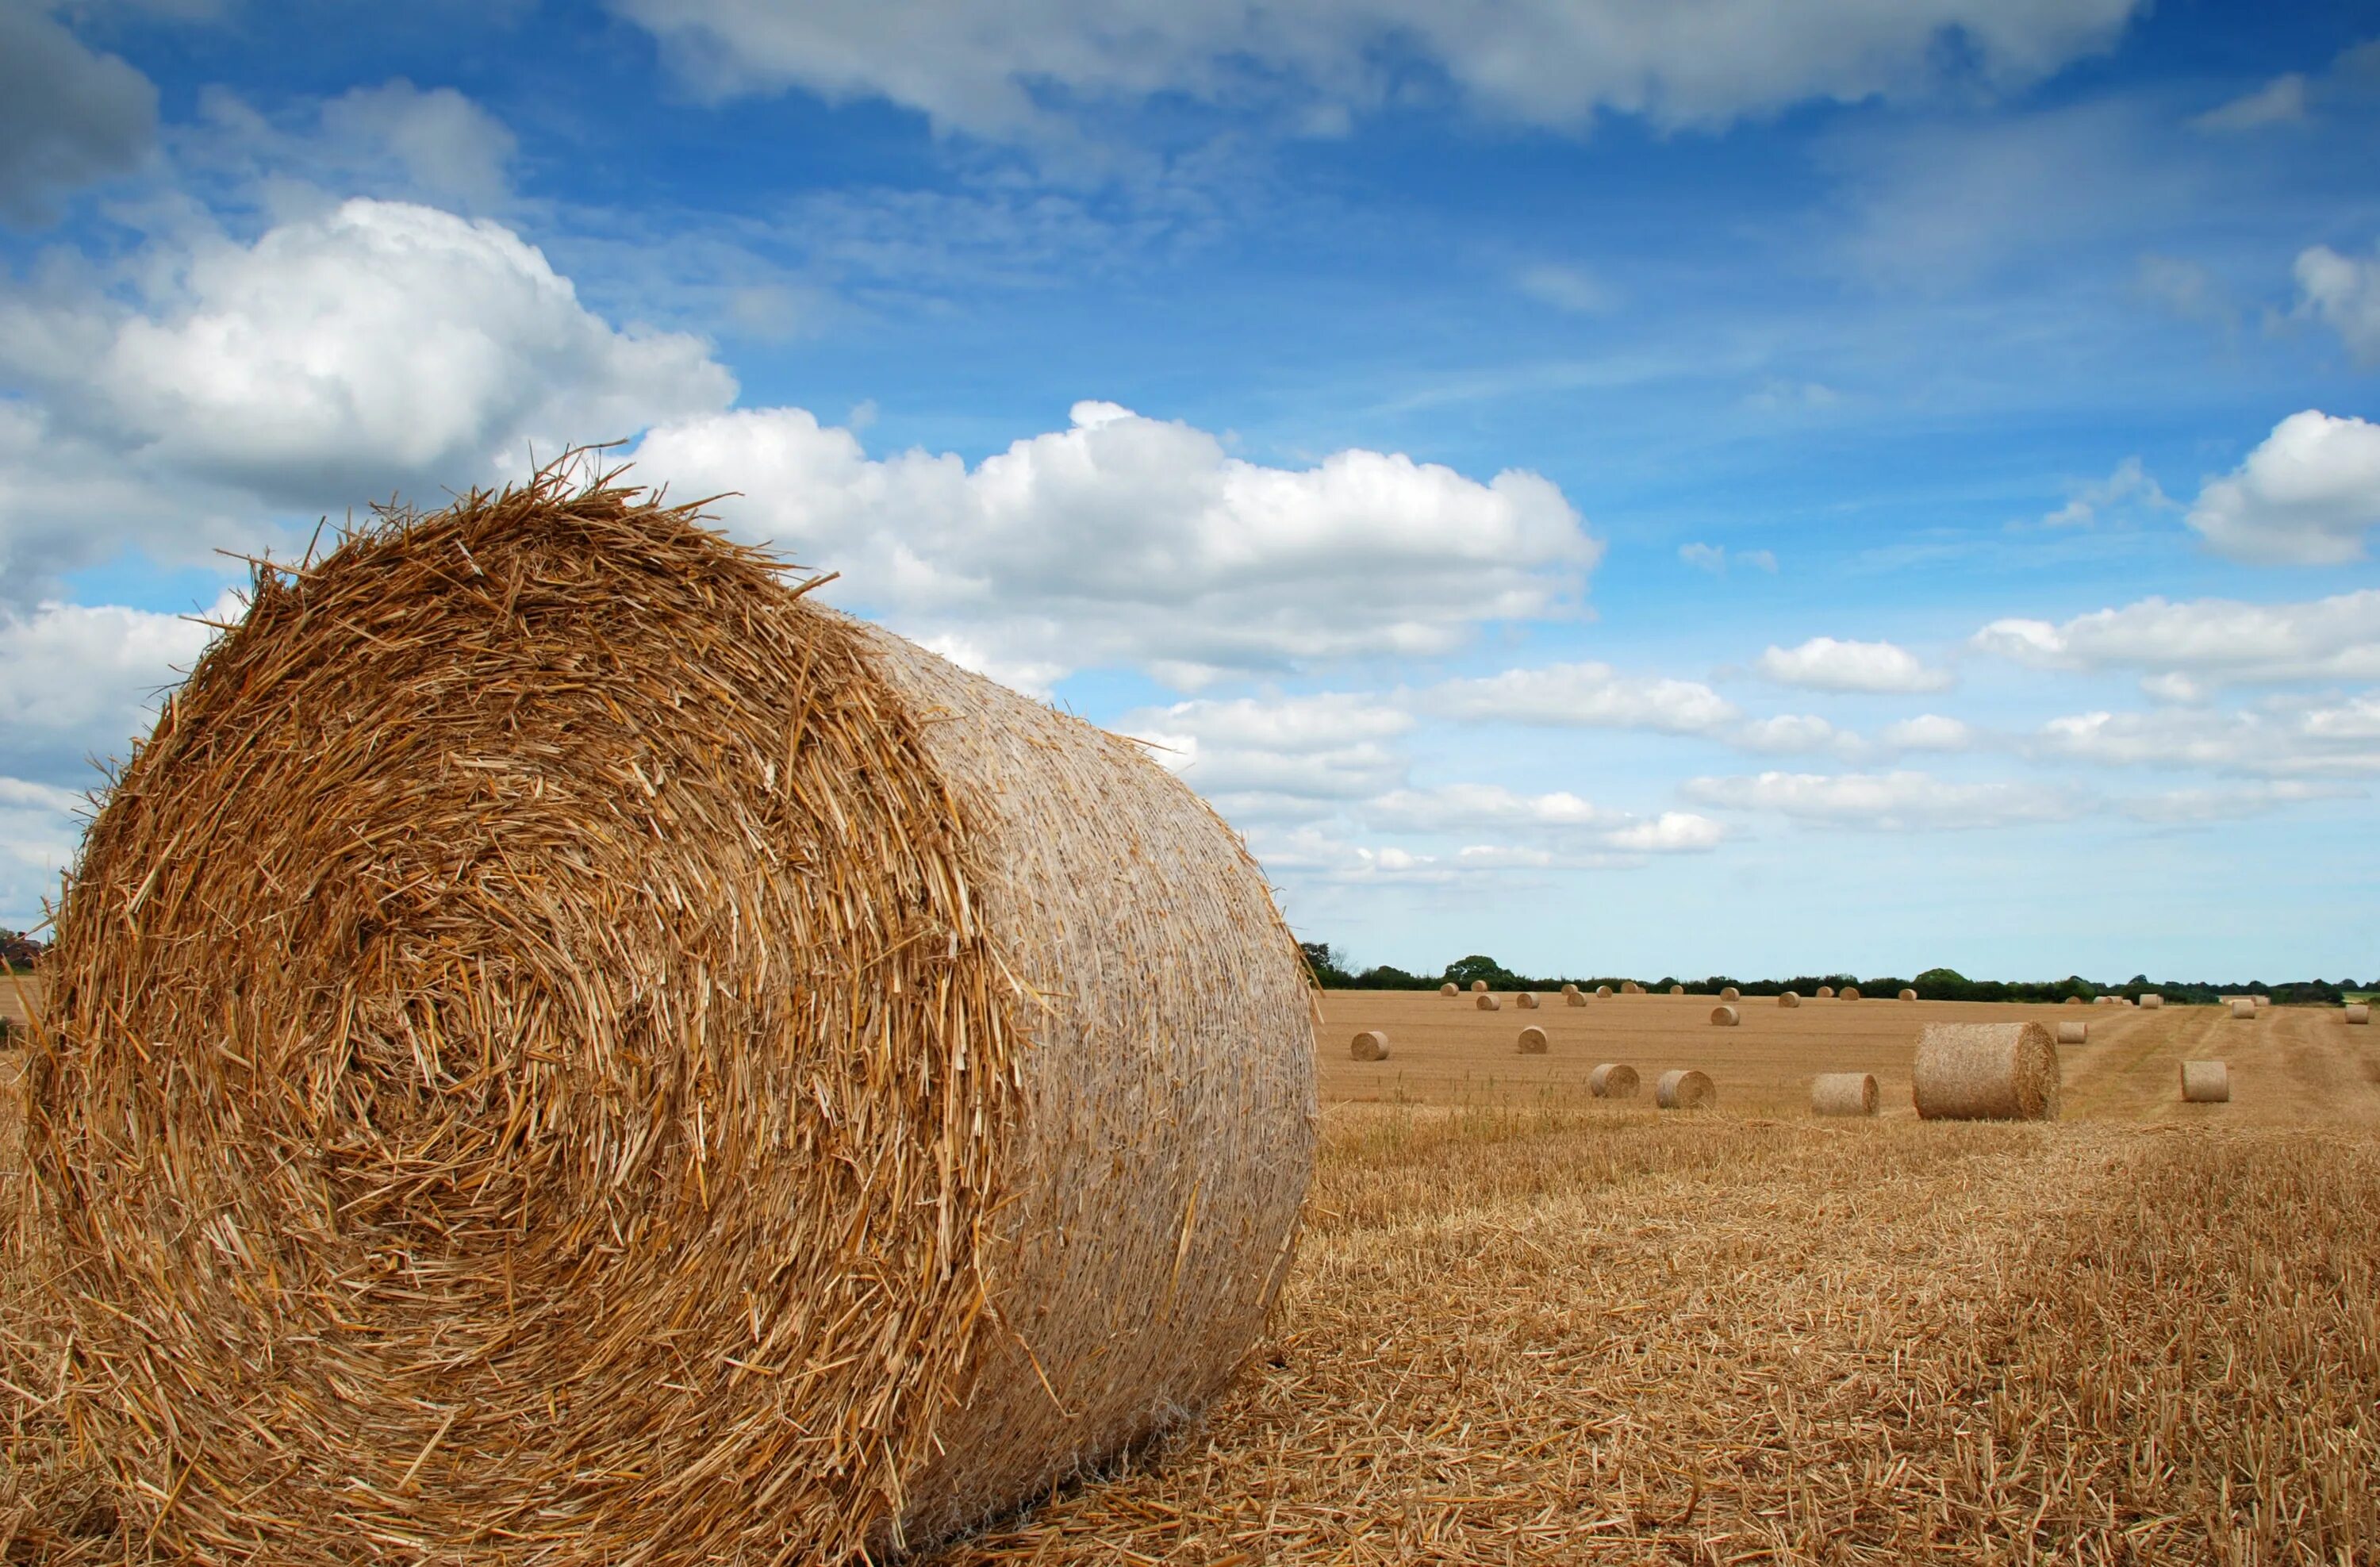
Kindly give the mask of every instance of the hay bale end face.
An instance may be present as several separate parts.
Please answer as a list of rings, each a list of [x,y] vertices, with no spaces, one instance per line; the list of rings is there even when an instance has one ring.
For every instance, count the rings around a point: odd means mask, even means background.
[[[1640,1087],[1639,1075],[1633,1067],[1624,1063],[1600,1063],[1589,1075],[1589,1092],[1593,1098],[1627,1099],[1635,1097]]]
[[[1689,1069],[1675,1069],[1663,1074],[1657,1082],[1656,1103],[1663,1110],[1696,1110],[1707,1108],[1716,1102],[1716,1090],[1712,1080],[1704,1072]]]
[[[1566,1004],[1574,1007],[1582,1007],[1587,1004],[1588,999],[1585,994],[1573,989],[1565,993]]]
[[[2257,1014],[2258,1010],[2252,999],[2242,997],[2232,1000],[2228,1007],[2229,1015],[2235,1019],[2253,1019]]]
[[[2164,1003],[2160,993],[2144,992],[2139,997],[2138,1005],[2143,1009],[2160,1009]]]
[[[1778,995],[1778,1005],[1782,1008],[1795,1008],[1800,1006],[1801,999],[1797,992],[1791,990],[1784,990]]]
[[[1483,979],[1475,979],[1471,983],[1470,990],[1475,994],[1485,994],[1489,989],[1488,982]]]
[[[2180,1063],[2180,1075],[2182,1100],[2192,1103],[2225,1103],[2230,1100],[2228,1063],[2220,1061],[2190,1061]]]
[[[1815,994],[1817,999],[1833,999],[1837,993],[1832,987],[1823,985],[1816,988]]]
[[[1539,1006],[1539,998],[1533,992],[1520,992],[1514,997],[1516,1007],[1527,1010],[1536,1010]]]
[[[1905,988],[1899,992],[1899,1000],[1905,1002],[1913,1002],[1919,999],[1918,994],[1913,989]]]
[[[1543,1054],[1548,1052],[1548,1039],[1544,1028],[1531,1025],[1519,1032],[1517,1047],[1520,1053]]]
[[[1732,1002],[1740,999],[1740,993],[1737,987],[1731,985],[1723,987],[1718,993],[1719,1000],[1723,1002]]]
[[[1451,981],[1440,984],[1439,990],[1440,996],[1451,997],[1458,996],[1461,992],[1457,985]]]
[[[346,1563],[370,1540],[443,1561],[881,1560],[1039,1497],[1210,1403],[1260,1330],[1283,1279],[1314,1155],[1314,1040],[1305,966],[1254,865],[1220,820],[1136,747],[821,606],[685,510],[554,475],[428,516],[386,516],[300,574],[261,574],[245,620],[209,647],[95,820],[60,914],[27,1129],[79,1366],[66,1417],[111,1471],[126,1535],[167,1558]]]
[[[1684,987],[1681,984],[1673,984],[1670,989],[1668,993],[1674,997],[1686,994]]]
[[[1871,1075],[1852,1073],[1821,1074],[1813,1079],[1811,1101],[1813,1112],[1821,1116],[1874,1116],[1878,1109],[1879,1094],[1876,1079]]]
[[[1856,1001],[1861,999],[1861,991],[1855,987],[1844,987],[1839,993],[1839,998],[1847,1001]]]
[[[2348,1025],[2368,1025],[2370,1018],[2370,1008],[2368,1003],[2357,1002],[2345,1005],[2343,1020]]]
[[[1918,1114],[1925,1119],[2004,1120],[2055,1120],[2059,1112],[2059,1070],[2055,1042],[2048,1029],[2038,1022],[1929,1024],[1922,1030],[1914,1056],[1912,1095]]]
[[[1565,983],[1561,988],[1561,993],[1567,996],[1574,996],[1580,993],[1578,985],[1574,983]]]
[[[1612,988],[1607,984],[1597,986],[1594,994],[1598,998],[1609,999],[1613,995]]]
[[[1738,1026],[1741,1021],[1739,1010],[1731,1005],[1721,1004],[1713,1009],[1709,1016],[1710,1025],[1721,1026]]]
[[[2056,1042],[2062,1045],[2080,1045],[2087,1042],[2088,1025],[2080,1021],[2060,1021],[2056,1026]]]
[[[1500,1010],[1500,1000],[1492,994],[1481,993],[1475,996],[1475,1005],[1477,1010],[1488,1011]]]
[[[1361,1030],[1354,1036],[1351,1044],[1351,1058],[1359,1062],[1378,1062],[1389,1059],[1390,1053],[1389,1039],[1384,1030]]]

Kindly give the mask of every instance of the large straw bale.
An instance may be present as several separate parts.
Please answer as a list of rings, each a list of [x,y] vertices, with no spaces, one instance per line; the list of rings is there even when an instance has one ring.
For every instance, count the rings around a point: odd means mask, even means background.
[[[2086,1004],[2083,998],[2079,995],[2070,995],[2065,998],[2062,1004],[2071,1006],[2079,1006]]]
[[[1821,985],[1815,990],[1815,996],[1818,999],[1833,999],[1837,993],[1831,986]]]
[[[1616,1099],[1634,1098],[1639,1090],[1639,1075],[1633,1067],[1624,1063],[1600,1063],[1589,1074],[1589,1092],[1592,1097]]]
[[[1481,993],[1475,996],[1475,1005],[1477,1010],[1489,1011],[1500,1010],[1500,999],[1492,994]]]
[[[1390,1052],[1388,1037],[1384,1030],[1373,1029],[1356,1032],[1351,1042],[1351,1058],[1359,1062],[1376,1062],[1388,1060]]]
[[[1713,1026],[1739,1026],[1741,1020],[1738,1009],[1731,1005],[1722,1004],[1714,1008],[1710,1014],[1709,1020]]]
[[[1922,1030],[1915,1052],[1912,1087],[1916,1111],[1925,1119],[2054,1120],[2059,1111],[2059,1070],[2055,1043],[2049,1030],[2038,1022],[1929,1024]]]
[[[2186,1061],[2180,1063],[2180,1075],[2182,1100],[2192,1103],[2228,1103],[2230,1097],[2228,1064],[2220,1061]]]
[[[1439,990],[1441,996],[1451,997],[1457,996],[1461,993],[1459,988],[1454,982],[1448,981],[1441,984]]]
[[[1855,987],[1850,987],[1846,986],[1839,993],[1839,998],[1847,1001],[1856,1001],[1861,999],[1861,991]]]
[[[1573,1007],[1582,1007],[1587,1005],[1588,998],[1574,988],[1565,992],[1565,1003]]]
[[[1740,999],[1740,993],[1737,987],[1731,985],[1723,987],[1718,993],[1718,999],[1723,1002],[1732,1002]]]
[[[2144,992],[2139,997],[2138,1005],[2143,1009],[2160,1009],[2164,1004],[2161,993]]]
[[[2272,999],[2269,994],[2253,994],[2249,998],[2255,1006],[2260,1010],[2267,1008],[2272,1004]]]
[[[1821,1074],[1813,1079],[1811,1102],[1814,1113],[1823,1116],[1872,1116],[1877,1112],[1879,1095],[1877,1084],[1873,1075],[1855,1073]]]
[[[1682,996],[1685,994],[1684,987],[1681,984],[1673,984],[1670,989],[1668,993],[1672,996]]]
[[[2088,1025],[2080,1021],[2061,1021],[2056,1025],[2056,1042],[2062,1045],[2071,1044],[2078,1045],[2087,1042]]]
[[[1471,983],[1470,990],[1475,993],[1486,993],[1490,988],[1485,979],[1475,979]]]
[[[1663,1074],[1656,1084],[1656,1101],[1658,1108],[1693,1110],[1706,1108],[1716,1101],[1716,1089],[1712,1081],[1703,1071],[1688,1069],[1673,1069]]]
[[[1567,996],[1574,996],[1580,994],[1580,987],[1574,983],[1564,983],[1561,988],[1561,993]]]
[[[1903,1002],[1913,1002],[1919,1000],[1917,991],[1913,989],[1904,988],[1899,993],[1898,999]]]
[[[1621,987],[1621,993],[1625,995],[1642,995],[1645,993],[1644,987],[1639,983],[1633,981],[1624,981]]]
[[[2368,1003],[2357,1002],[2345,1005],[2343,1021],[2347,1024],[2355,1025],[2368,1025],[2370,1018],[2370,1008]]]
[[[1534,992],[1518,992],[1514,998],[1516,1006],[1522,1009],[1530,1010],[1539,1009],[1539,999]]]
[[[208,649],[94,820],[63,906],[31,1055],[27,1154],[73,1332],[62,1417],[112,1474],[125,1536],[164,1559],[285,1562],[840,1561],[940,1537],[1111,1462],[1210,1403],[1260,1331],[1285,1273],[1314,1155],[1314,1040],[1305,967],[1255,866],[1226,825],[1138,748],[814,603],[764,557],[702,530],[693,511],[548,475],[424,518],[387,515],[302,573],[261,572],[246,619]]]
[[[1613,994],[1613,989],[1609,984],[1603,984],[1597,987],[1595,993],[1597,998],[1609,999]]]
[[[2229,1003],[2228,1012],[2230,1016],[2235,1019],[2254,1019],[2258,1010],[2252,999],[2245,997],[2233,999]]]
[[[1529,1026],[1521,1030],[1518,1037],[1517,1047],[1520,1053],[1544,1054],[1548,1051],[1548,1039],[1543,1027],[1536,1026]]]
[[[1782,1008],[1795,1008],[1801,1005],[1801,998],[1797,992],[1789,990],[1780,991],[1777,999],[1779,1006]]]

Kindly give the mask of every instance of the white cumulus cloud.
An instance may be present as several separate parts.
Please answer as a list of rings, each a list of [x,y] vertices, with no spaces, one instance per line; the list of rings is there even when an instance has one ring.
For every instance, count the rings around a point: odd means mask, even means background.
[[[2359,418],[2330,416],[2311,408],[2285,418],[2233,474],[2206,482],[2186,520],[2216,551],[2237,559],[2267,564],[2337,565],[2363,558],[2363,535],[2380,521],[2380,428]]]
[[[2191,123],[2198,129],[2218,132],[2240,132],[2279,124],[2302,122],[2306,117],[2309,82],[2303,74],[2289,73],[2273,79],[2261,88],[2229,101],[2193,118]]]
[[[2067,790],[2026,782],[1957,783],[1910,770],[1884,773],[1817,774],[1768,771],[1750,776],[1694,778],[1683,786],[1690,799],[1714,807],[1774,812],[1800,821],[1849,828],[1885,831],[1985,829],[2068,820],[2082,813],[2088,803]]]
[[[0,619],[0,771],[55,784],[95,783],[86,759],[123,756],[134,736],[145,736],[153,726],[159,694],[178,683],[214,633],[193,619],[117,607],[45,603],[30,613]],[[227,620],[241,613],[237,601],[227,597],[208,611],[208,619]]]
[[[2301,296],[2300,311],[2333,327],[2359,365],[2380,364],[2380,256],[2349,257],[2322,245],[2301,251],[2294,265]]]
[[[1493,676],[1449,681],[1420,693],[1416,700],[1428,711],[1447,716],[1475,721],[1499,721],[1551,726],[1639,729],[1675,734],[1707,734],[1734,720],[1738,710],[1703,683],[1664,677],[1622,674],[1605,663],[1588,662],[1508,670]]]
[[[1948,674],[1926,667],[1915,655],[1891,642],[1842,640],[1824,636],[1814,638],[1790,650],[1771,645],[1755,663],[1755,671],[1766,678],[1782,684],[1839,692],[1899,693],[1940,690],[1952,683]]]
[[[2380,589],[2361,589],[2311,601],[2256,604],[2221,599],[2171,602],[2155,596],[2120,608],[2099,610],[2059,624],[2019,617],[1992,622],[1974,635],[1971,646],[2034,667],[2084,671],[2130,670],[2158,675],[2183,674],[2203,682],[2249,683],[2331,678],[2380,679]],[[2177,696],[2192,688],[2174,686]]]
[[[1415,725],[1410,714],[1368,698],[1341,693],[1282,698],[1195,699],[1129,713],[1114,726],[1118,732],[1151,744],[1153,757],[1235,819],[1245,816],[1294,814],[1293,805],[1320,806],[1377,795],[1402,783],[1407,761],[1392,744]]]

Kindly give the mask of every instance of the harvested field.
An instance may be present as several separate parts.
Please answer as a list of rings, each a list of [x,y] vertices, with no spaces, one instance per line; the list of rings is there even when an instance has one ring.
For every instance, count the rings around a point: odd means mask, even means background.
[[[1092,1484],[929,1559],[929,1567],[1028,1563],[1645,1563],[1972,1561],[2358,1562],[2380,1551],[2380,1044],[2331,1012],[2276,1008],[2247,1039],[2217,1007],[2108,1015],[2065,1062],[2067,1121],[2037,1124],[1919,1124],[1908,1107],[1909,1056],[1924,1021],[2054,1020],[2054,1008],[1949,1005],[1748,1011],[1739,1029],[1711,1030],[1706,998],[1634,997],[1548,1014],[1548,1056],[1517,1056],[1510,1025],[1439,996],[1328,995],[1327,1030],[1389,1029],[1399,1055],[1375,1068],[1323,1052],[1323,1148],[1305,1241],[1271,1334],[1208,1420]],[[140,1555],[108,1527],[35,1398],[11,1405],[11,1465],[0,1481],[0,1560],[112,1561]],[[1690,1118],[1585,1097],[1585,1075],[1600,1061],[1704,1068],[1719,1083],[1719,1108]],[[1875,1071],[1885,1089],[1878,1121],[1823,1121],[1808,1114],[1808,1079],[1816,1070]],[[2177,1102],[2177,1064],[2219,1047],[2231,1063],[2236,1101],[2213,1110]],[[39,1391],[52,1367],[20,1352],[0,1376]]]

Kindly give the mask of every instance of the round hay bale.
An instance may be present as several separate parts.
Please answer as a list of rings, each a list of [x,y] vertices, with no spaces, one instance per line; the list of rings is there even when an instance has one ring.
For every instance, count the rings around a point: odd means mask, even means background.
[[[1597,998],[1609,999],[1613,994],[1613,990],[1609,984],[1597,986],[1595,994]]]
[[[1489,989],[1488,982],[1483,979],[1475,979],[1471,984],[1470,989],[1475,994],[1487,992]]]
[[[2086,1004],[2083,998],[2079,995],[2070,995],[2065,998],[2062,1004],[2071,1006],[2078,1006]]]
[[[1710,1077],[1700,1070],[1674,1069],[1662,1074],[1656,1085],[1656,1103],[1662,1110],[1697,1110],[1706,1108],[1716,1102],[1716,1088]]]
[[[1628,1099],[1637,1096],[1640,1085],[1639,1075],[1633,1067],[1626,1064],[1606,1063],[1594,1068],[1589,1076],[1589,1093],[1594,1098]]]
[[[1540,1054],[1548,1053],[1548,1040],[1545,1029],[1536,1026],[1529,1026],[1521,1030],[1518,1037],[1517,1047],[1520,1053]]]
[[[1519,992],[1514,998],[1516,1006],[1522,1009],[1534,1010],[1539,1008],[1539,998],[1533,992]]]
[[[1477,1010],[1489,1011],[1500,1010],[1500,1000],[1492,994],[1481,993],[1475,996],[1475,1003]]]
[[[2087,1042],[2088,1025],[2080,1021],[2060,1021],[2056,1026],[2056,1042],[2062,1045],[2080,1045]]]
[[[1682,996],[1686,993],[1684,987],[1681,984],[1673,984],[1670,989],[1668,993],[1672,996]]]
[[[1898,999],[1903,1002],[1913,1002],[1919,999],[1917,991],[1913,989],[1904,988],[1899,993]]]
[[[1821,1074],[1813,1079],[1811,1099],[1813,1113],[1822,1116],[1873,1116],[1877,1112],[1879,1095],[1877,1084],[1873,1075],[1854,1073]]]
[[[1454,982],[1449,981],[1441,984],[1439,990],[1440,996],[1451,997],[1458,996],[1461,992],[1458,986]]]
[[[1822,985],[1816,988],[1815,994],[1817,999],[1833,999],[1837,993],[1831,986]]]
[[[2143,1009],[2160,1009],[2164,1003],[2160,993],[2144,992],[2139,997],[2138,1005]]]
[[[2229,1015],[2235,1019],[2254,1019],[2258,1010],[2252,999],[2242,997],[2230,1001],[2228,1008]]]
[[[1709,1020],[1713,1026],[1737,1026],[1741,1020],[1738,1009],[1731,1005],[1721,1004],[1712,1010]]]
[[[1839,992],[1839,999],[1853,1002],[1861,1000],[1861,991],[1855,987],[1845,987]]]
[[[1732,1002],[1740,999],[1740,993],[1737,987],[1731,985],[1723,987],[1718,993],[1718,999],[1724,1002]]]
[[[1625,981],[1621,988],[1621,993],[1625,995],[1642,995],[1645,993],[1644,987],[1639,983],[1633,981]]]
[[[2256,1007],[2261,1010],[2269,1007],[2272,1003],[2272,999],[2269,994],[2259,993],[2251,996],[2251,1000]]]
[[[2343,1021],[2350,1025],[2368,1025],[2370,1018],[2370,1008],[2367,1002],[2348,1003],[2345,1007]]]
[[[2008,1120],[2055,1120],[2059,1112],[2059,1070],[2055,1043],[2049,1030],[2038,1022],[1929,1024],[1922,1030],[1915,1052],[1912,1087],[1915,1109],[1924,1119]]]
[[[1388,1037],[1384,1030],[1374,1029],[1357,1032],[1353,1038],[1351,1048],[1351,1058],[1359,1062],[1378,1062],[1389,1059],[1390,1048]]]
[[[1574,996],[1580,993],[1580,987],[1574,983],[1565,983],[1561,988],[1561,993],[1567,996]]]
[[[2187,1061],[2180,1063],[2180,1075],[2182,1100],[2192,1103],[2226,1103],[2230,1098],[2228,1064],[2220,1061]]]
[[[1586,1006],[1588,998],[1583,993],[1573,989],[1565,993],[1566,1004],[1575,1007]]]
[[[57,922],[27,1127],[44,1242],[63,1255],[77,1367],[63,1416],[109,1470],[124,1532],[160,1559],[344,1563],[370,1551],[442,1561],[882,1560],[1044,1495],[1209,1404],[1261,1330],[1285,1273],[1314,1156],[1314,1035],[1305,966],[1257,868],[1225,823],[1137,747],[820,605],[684,509],[549,471],[530,486],[366,527],[300,575],[260,574],[248,615],[205,651],[92,823]]]
[[[1801,1003],[1801,998],[1796,991],[1789,990],[1780,991],[1776,1001],[1780,1008],[1798,1008]]]

